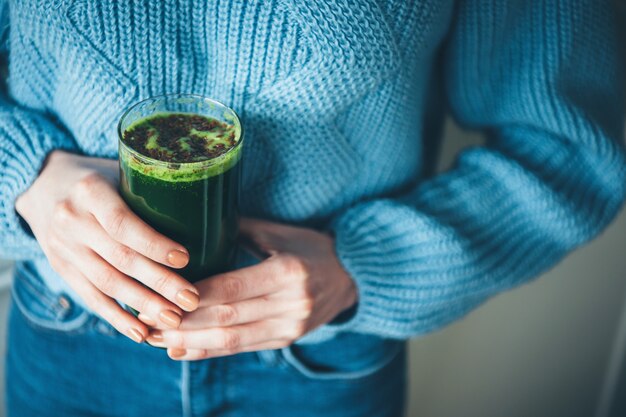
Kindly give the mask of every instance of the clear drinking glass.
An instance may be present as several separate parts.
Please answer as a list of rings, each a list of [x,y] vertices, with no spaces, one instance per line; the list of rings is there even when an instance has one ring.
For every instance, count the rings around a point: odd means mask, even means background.
[[[237,114],[225,105],[209,98],[188,94],[173,94],[149,98],[134,105],[124,113],[118,125],[120,178],[120,193],[131,209],[147,223],[161,233],[186,247],[190,255],[189,265],[177,271],[191,283],[231,268],[235,255],[239,213],[238,208],[241,173],[241,159],[243,146],[243,130]],[[125,131],[146,117],[170,113],[182,113],[207,116],[234,127],[236,144],[226,152],[214,158],[197,162],[166,162],[146,156],[124,143],[122,139]]]

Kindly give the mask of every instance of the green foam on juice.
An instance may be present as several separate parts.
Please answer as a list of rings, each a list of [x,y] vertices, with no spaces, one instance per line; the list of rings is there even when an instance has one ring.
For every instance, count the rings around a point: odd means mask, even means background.
[[[150,116],[137,120],[124,131],[121,139],[126,148],[121,150],[120,157],[132,168],[150,176],[166,181],[191,181],[221,174],[236,164],[240,157],[241,128],[239,123],[228,123],[209,117],[191,113],[157,113]]]

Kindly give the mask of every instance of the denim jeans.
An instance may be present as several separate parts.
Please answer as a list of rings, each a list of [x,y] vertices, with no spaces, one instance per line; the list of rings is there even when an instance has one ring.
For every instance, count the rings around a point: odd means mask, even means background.
[[[107,323],[65,296],[52,293],[26,261],[17,265],[12,294],[6,364],[7,409],[9,417],[76,416],[244,416],[298,417],[317,416],[367,417],[388,416],[399,417],[403,414],[405,391],[406,343],[398,341],[386,340],[371,336],[346,333],[326,342],[313,345],[293,345],[288,348],[242,354],[199,361],[179,362],[169,359],[164,351],[145,344],[136,344],[118,333]]]

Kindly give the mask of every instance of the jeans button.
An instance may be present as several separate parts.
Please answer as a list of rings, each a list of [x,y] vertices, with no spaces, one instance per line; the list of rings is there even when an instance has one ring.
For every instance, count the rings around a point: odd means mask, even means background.
[[[64,294],[58,295],[57,302],[58,308],[55,308],[56,312],[57,319],[64,319],[71,314],[72,307],[72,303],[69,297]]]
[[[68,297],[64,295],[60,295],[58,298],[58,304],[65,310],[67,310],[71,308],[71,303],[68,298]]]

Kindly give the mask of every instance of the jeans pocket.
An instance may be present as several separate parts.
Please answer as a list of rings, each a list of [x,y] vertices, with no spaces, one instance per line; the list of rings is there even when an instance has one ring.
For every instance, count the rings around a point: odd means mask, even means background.
[[[281,359],[293,370],[310,379],[323,380],[357,380],[374,375],[392,361],[405,347],[405,341],[381,338],[376,336],[351,333],[342,333],[330,340],[315,344],[293,344],[280,350]]]
[[[16,266],[12,291],[12,297],[15,305],[31,326],[40,329],[58,332],[81,332],[86,328],[89,321],[89,312],[78,305],[67,295],[54,293],[48,288],[30,262],[20,262]]]

